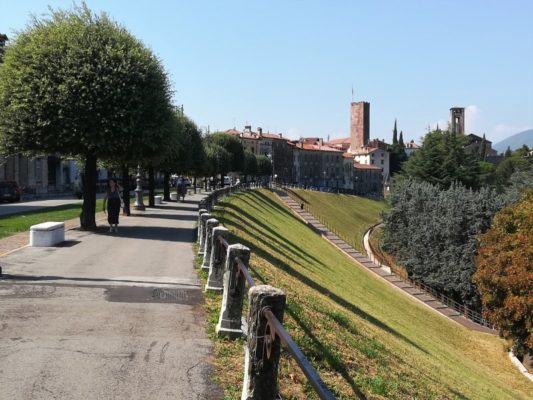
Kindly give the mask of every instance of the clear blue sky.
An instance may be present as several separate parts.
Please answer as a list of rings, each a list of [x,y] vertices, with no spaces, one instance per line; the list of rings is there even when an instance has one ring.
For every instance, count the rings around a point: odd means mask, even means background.
[[[104,11],[144,41],[161,59],[171,76],[177,104],[184,104],[185,111],[199,126],[222,130],[235,126],[241,130],[246,123],[295,138],[302,136],[340,137],[349,135],[349,109],[353,84],[356,101],[365,100],[371,102],[371,137],[390,139],[395,117],[406,139],[419,140],[429,125],[446,124],[449,108],[453,106],[467,107],[467,131],[484,134],[494,142],[533,126],[533,0],[492,0],[304,1],[230,1],[166,1],[86,0],[93,11]],[[0,31],[11,36],[26,25],[31,13],[40,14],[46,12],[48,3],[55,8],[71,7],[71,0],[26,0],[4,2],[0,10]]]

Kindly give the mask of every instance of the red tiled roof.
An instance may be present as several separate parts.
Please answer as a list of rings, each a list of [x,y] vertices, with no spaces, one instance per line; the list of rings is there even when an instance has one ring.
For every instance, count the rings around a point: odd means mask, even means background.
[[[240,135],[241,133],[241,132],[235,129],[229,129],[224,132],[224,133],[234,135]]]
[[[309,143],[296,142],[295,144],[297,148],[303,149],[303,150],[324,151],[339,153],[343,151],[326,145],[311,144]]]
[[[329,145],[348,144],[350,144],[351,138],[349,137],[346,138],[334,139],[326,143]]]
[[[355,162],[353,163],[354,168],[364,170],[377,170],[381,171],[383,169],[375,165],[363,164]]]
[[[352,153],[346,152],[344,154],[343,152],[343,157],[346,158],[352,158],[353,160],[354,156]]]

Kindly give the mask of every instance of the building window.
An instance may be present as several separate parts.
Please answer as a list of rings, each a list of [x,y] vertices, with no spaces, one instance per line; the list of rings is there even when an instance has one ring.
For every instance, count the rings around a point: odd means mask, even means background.
[[[374,164],[374,160],[371,160],[371,164],[373,165]]]
[[[384,164],[384,160],[382,158],[381,163],[382,166]]]

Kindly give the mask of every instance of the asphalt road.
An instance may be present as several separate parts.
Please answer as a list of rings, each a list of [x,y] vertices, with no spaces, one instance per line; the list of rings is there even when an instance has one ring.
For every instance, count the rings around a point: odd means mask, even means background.
[[[0,259],[4,274],[0,282],[0,399],[222,399],[221,390],[211,380],[213,371],[210,365],[212,346],[205,333],[205,316],[201,307],[203,297],[193,266],[192,244],[197,203],[170,203],[157,208],[149,209],[140,216],[122,217],[118,234],[111,234],[102,229],[97,233],[68,231],[64,245],[50,248],[25,248]]]

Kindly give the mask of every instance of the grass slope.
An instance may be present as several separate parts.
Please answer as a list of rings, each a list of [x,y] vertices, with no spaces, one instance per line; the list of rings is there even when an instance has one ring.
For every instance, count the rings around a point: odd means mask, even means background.
[[[346,256],[317,235],[280,203],[274,194],[264,190],[250,192],[226,198],[216,215],[231,232],[230,243],[239,242],[252,248],[251,271],[257,283],[267,283],[285,290],[288,301],[284,324],[292,336],[339,399],[351,399],[365,396],[371,399],[523,399],[533,398],[533,385],[515,370],[504,351],[504,343],[496,337],[471,332],[443,318],[357,266]],[[219,381],[225,386],[226,398],[239,398],[242,383],[243,353],[242,342],[217,340],[215,344]],[[316,398],[302,373],[289,356],[283,353],[280,371],[280,384],[283,398]],[[207,305],[210,315],[210,333],[216,321],[221,296],[209,295]]]
[[[363,235],[369,228],[381,219],[381,213],[386,207],[386,202],[351,195],[335,194],[304,190],[292,190],[288,192],[294,200],[304,203],[306,208],[317,218],[337,233],[337,235],[356,249],[364,254],[363,241]]]
[[[75,218],[79,216],[81,211],[81,204],[72,204],[70,205],[58,206],[45,209],[28,212],[19,213],[3,217],[0,217],[0,239],[18,233],[28,231],[32,225],[48,221],[56,221],[60,222]],[[103,200],[99,199],[96,204],[96,212],[102,211]]]

